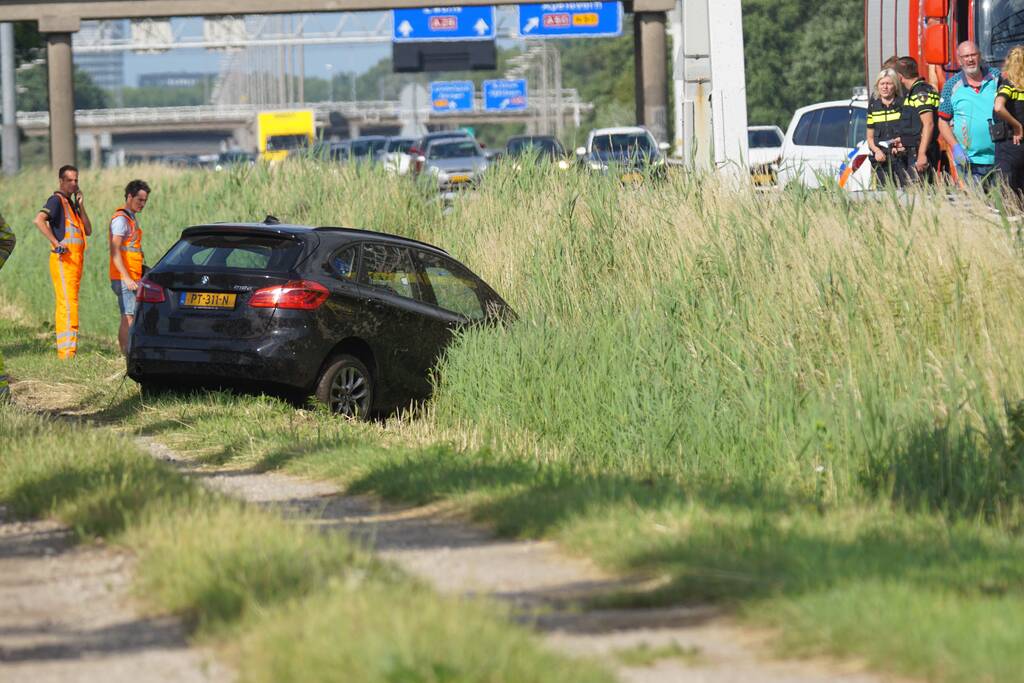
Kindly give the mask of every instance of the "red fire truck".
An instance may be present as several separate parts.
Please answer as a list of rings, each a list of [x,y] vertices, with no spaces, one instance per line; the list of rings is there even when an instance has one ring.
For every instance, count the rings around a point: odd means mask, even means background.
[[[865,49],[866,83],[870,85],[884,60],[894,55],[910,55],[917,59],[923,76],[940,88],[946,75],[959,69],[956,59],[956,45],[965,40],[975,40],[986,63],[991,66],[1000,66],[1008,50],[1015,45],[1024,43],[1024,0],[865,0]]]

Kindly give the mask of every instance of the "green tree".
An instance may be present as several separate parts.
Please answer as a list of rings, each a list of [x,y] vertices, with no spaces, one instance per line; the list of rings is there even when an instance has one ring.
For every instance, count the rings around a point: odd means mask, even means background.
[[[19,69],[17,75],[18,93],[17,97],[18,109],[22,111],[44,111],[48,109],[48,101],[47,78],[45,65],[38,64],[27,68]],[[90,109],[105,108],[107,104],[107,95],[85,72],[79,69],[75,69],[74,75],[75,109]]]
[[[743,9],[748,117],[751,124],[777,124],[785,128],[796,108],[819,101],[849,97],[852,86],[863,85],[863,4],[836,0],[743,0]]]

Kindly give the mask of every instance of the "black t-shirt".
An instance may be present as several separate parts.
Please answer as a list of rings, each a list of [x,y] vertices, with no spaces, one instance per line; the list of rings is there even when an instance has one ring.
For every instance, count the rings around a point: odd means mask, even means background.
[[[56,240],[59,241],[63,240],[65,236],[65,218],[63,210],[63,205],[57,193],[54,193],[49,197],[41,211],[47,215],[48,222]],[[78,211],[76,201],[72,198],[69,203],[73,210]]]
[[[921,143],[922,128],[921,115],[927,112],[931,112],[934,118],[936,114],[939,102],[939,95],[935,88],[922,79],[918,79],[911,87],[903,102],[902,131],[901,137],[902,143],[905,147],[919,147]],[[937,143],[937,124],[933,128],[932,138],[924,143],[928,145],[933,145]]]
[[[1003,97],[1006,101],[1005,105],[1008,112],[1019,122],[1024,123],[1024,88],[1016,88],[1005,76],[1001,76],[999,82],[996,98]],[[993,113],[993,121],[1000,120]]]
[[[884,104],[880,98],[873,98],[868,102],[867,117],[867,128],[874,131],[874,139],[876,144],[899,137],[901,133],[902,108],[903,104],[902,100],[896,99],[888,106]]]

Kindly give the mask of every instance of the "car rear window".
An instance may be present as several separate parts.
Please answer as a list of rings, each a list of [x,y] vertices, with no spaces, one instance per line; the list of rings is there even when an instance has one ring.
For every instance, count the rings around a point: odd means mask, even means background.
[[[294,265],[302,249],[300,240],[266,236],[223,234],[211,235],[194,235],[183,239],[171,248],[161,264],[176,267],[201,267],[205,269],[287,271]]]

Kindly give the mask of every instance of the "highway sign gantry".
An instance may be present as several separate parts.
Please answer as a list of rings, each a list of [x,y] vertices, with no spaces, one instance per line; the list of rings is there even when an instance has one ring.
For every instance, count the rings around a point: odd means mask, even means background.
[[[484,80],[483,85],[483,102],[485,111],[524,111],[527,107],[527,79],[515,79],[513,80]]]
[[[475,87],[472,81],[437,81],[430,84],[432,108],[435,113],[472,111],[474,107],[474,101]]]
[[[397,9],[392,11],[393,21],[393,42],[461,41],[466,40],[493,40],[495,36],[495,6],[460,6],[458,7],[438,7],[411,9]]]
[[[590,37],[613,37],[621,35],[623,22],[623,8],[621,2],[568,2],[563,3],[523,4],[518,6],[517,29],[519,36],[526,38],[567,38]]]

